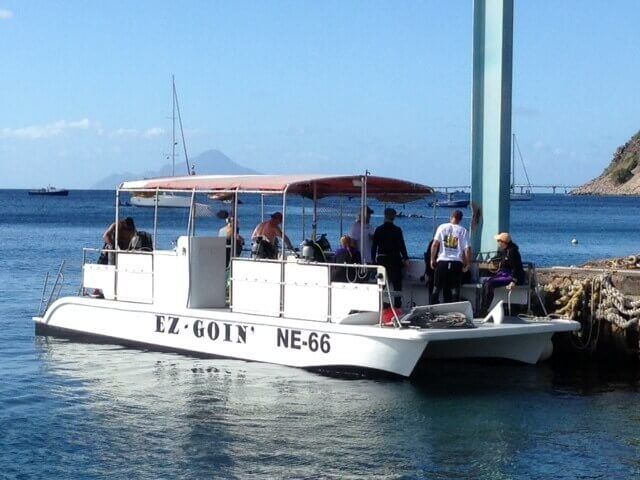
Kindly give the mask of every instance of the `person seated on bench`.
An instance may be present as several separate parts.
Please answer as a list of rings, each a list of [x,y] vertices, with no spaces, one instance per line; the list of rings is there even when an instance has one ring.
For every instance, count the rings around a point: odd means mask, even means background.
[[[361,254],[355,246],[354,240],[349,235],[345,235],[340,238],[340,248],[335,253],[334,263],[341,264],[362,264],[362,259]],[[332,282],[343,282],[356,281],[358,277],[356,269],[345,267],[333,267],[332,278]]]
[[[510,290],[516,285],[522,285],[525,277],[519,248],[513,241],[509,233],[503,232],[494,237],[497,242],[498,252],[496,256],[491,259],[491,263],[496,265],[496,272],[483,283],[483,310],[487,311],[493,299],[495,288],[505,286]]]

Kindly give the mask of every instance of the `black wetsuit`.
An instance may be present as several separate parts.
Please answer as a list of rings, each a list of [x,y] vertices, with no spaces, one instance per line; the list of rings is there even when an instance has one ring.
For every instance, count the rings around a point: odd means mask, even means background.
[[[425,268],[423,277],[426,285],[429,297],[429,303],[434,304],[438,302],[432,300],[433,289],[434,287],[434,280],[435,272],[431,265],[431,251],[434,240],[431,239],[424,254]]]
[[[373,237],[371,251],[372,259],[375,259],[376,263],[385,267],[389,280],[393,287],[394,291],[399,292],[402,290],[402,260],[408,260],[407,251],[402,231],[402,229],[391,222],[386,222],[375,229]],[[401,296],[394,296],[394,307],[399,308],[403,302]]]

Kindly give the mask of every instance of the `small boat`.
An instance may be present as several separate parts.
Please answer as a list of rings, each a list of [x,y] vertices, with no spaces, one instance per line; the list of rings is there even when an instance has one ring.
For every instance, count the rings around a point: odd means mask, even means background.
[[[438,207],[451,208],[467,208],[470,202],[469,200],[459,199],[461,200],[451,200],[437,201],[436,204]]]
[[[163,208],[190,208],[191,204],[191,196],[183,194],[182,195],[171,192],[159,192],[157,202],[158,207]],[[139,207],[155,207],[156,203],[155,192],[135,192],[137,193],[132,193],[128,201],[129,205]]]
[[[522,192],[517,192],[511,191],[510,195],[510,199],[512,202],[519,201],[530,201],[533,199],[533,195],[531,191],[527,189],[528,190],[520,191]]]
[[[287,207],[293,197],[313,199],[311,239],[316,239],[317,201],[329,197],[360,197],[360,211],[365,211],[370,197],[380,202],[408,203],[433,195],[433,188],[409,181],[365,175],[202,175],[124,182],[115,194],[132,191],[181,192],[188,190],[201,194],[232,193],[236,204],[239,196],[280,194],[283,198],[280,246],[265,259],[256,252],[250,257],[242,256],[236,244],[216,235],[196,234],[197,215],[191,213],[185,235],[179,237],[174,248],[153,250],[109,250],[110,264],[94,263],[95,252],[85,248],[82,284],[79,294],[59,298],[61,269],[49,295],[46,280],[38,315],[33,317],[36,334],[81,338],[181,353],[272,363],[324,372],[386,374],[404,377],[419,376],[423,366],[435,358],[504,358],[534,364],[549,355],[554,333],[576,331],[581,325],[576,321],[547,318],[533,322],[505,315],[500,301],[486,318],[474,319],[470,301],[432,305],[406,298],[407,312],[388,308],[392,294],[385,267],[379,265],[320,262],[285,247],[285,238],[306,238],[305,231],[288,218]],[[406,266],[412,271],[424,271],[422,258]],[[224,267],[227,254],[230,259],[228,272]],[[159,225],[154,218],[154,233]]]
[[[29,190],[28,193],[29,195],[50,196],[68,196],[70,190],[64,189],[58,189],[52,186],[47,186],[49,187],[33,190]]]
[[[429,205],[433,207],[435,202],[435,206],[445,208],[467,208],[471,200],[467,199],[454,199],[453,194],[449,193],[446,200],[438,200],[438,199],[434,202],[430,202]]]

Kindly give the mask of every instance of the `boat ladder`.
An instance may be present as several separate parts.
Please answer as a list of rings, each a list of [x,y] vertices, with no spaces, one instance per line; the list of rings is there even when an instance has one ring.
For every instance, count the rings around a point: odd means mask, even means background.
[[[46,274],[38,310],[38,317],[44,316],[49,306],[59,297],[64,281],[64,271],[65,261],[63,260],[54,279],[52,281],[51,285],[49,285],[50,276],[48,271]]]

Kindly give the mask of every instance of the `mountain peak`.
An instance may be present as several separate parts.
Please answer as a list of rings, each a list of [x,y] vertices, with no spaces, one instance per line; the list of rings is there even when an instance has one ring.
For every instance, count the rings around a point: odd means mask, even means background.
[[[215,149],[211,149],[203,152],[196,156],[190,158],[190,164],[194,166],[197,174],[205,175],[209,174],[230,175],[257,174],[256,171],[238,164],[232,160],[220,150]],[[128,172],[111,175],[101,180],[95,184],[93,188],[98,189],[115,189],[122,181],[146,178],[165,177],[172,175],[173,167],[171,162],[154,171],[149,171],[137,174]],[[187,174],[186,164],[182,161],[176,163],[176,175],[182,176]]]

